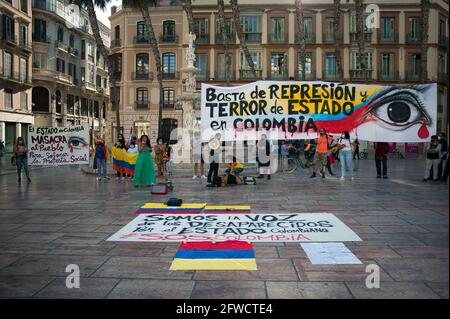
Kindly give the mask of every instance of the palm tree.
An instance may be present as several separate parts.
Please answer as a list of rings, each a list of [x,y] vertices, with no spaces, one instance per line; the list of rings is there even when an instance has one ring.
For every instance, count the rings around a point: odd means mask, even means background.
[[[296,20],[298,27],[298,33],[300,45],[300,54],[301,76],[301,80],[304,81],[305,79],[305,57],[306,43],[306,39],[304,29],[304,24],[303,5],[301,0],[295,0],[295,8]]]
[[[427,82],[428,80],[427,63],[428,41],[429,14],[430,8],[430,0],[421,0],[421,76],[422,82]]]
[[[339,82],[343,83],[344,79],[342,66],[341,59],[341,48],[340,44],[341,38],[341,28],[340,23],[341,11],[341,7],[340,0],[334,0],[334,12],[333,27],[334,37],[335,49],[336,63],[336,67],[338,72]]]
[[[355,0],[356,21],[356,25],[358,44],[358,63],[363,74],[365,80],[367,83],[367,74],[366,70],[367,68],[366,61],[364,58],[366,53],[365,52],[364,28],[364,24],[363,13],[364,9],[363,0]]]
[[[123,0],[123,6],[133,8],[140,10],[144,20],[147,29],[149,40],[150,46],[154,57],[156,70],[157,74],[157,78],[160,90],[160,97],[158,117],[158,136],[161,136],[162,121],[163,99],[163,92],[162,69],[161,58],[160,54],[159,45],[155,35],[153,26],[151,18],[149,12],[149,7],[158,5],[159,0]]]
[[[97,47],[103,57],[108,69],[110,87],[112,87],[112,103],[116,113],[117,138],[119,137],[121,124],[120,121],[120,112],[119,107],[117,104],[117,94],[115,84],[115,80],[113,63],[109,56],[109,51],[104,44],[103,40],[101,36],[95,9],[97,7],[103,10],[105,9],[107,4],[111,0],[72,0],[71,2],[83,8],[87,8],[88,15],[88,19],[94,36]]]
[[[225,59],[226,66],[225,67],[225,74],[226,86],[230,86],[230,77],[229,70],[231,63],[231,58],[229,50],[228,37],[228,33],[226,27],[225,18],[224,1],[222,0],[218,0],[218,17],[220,28],[220,33],[222,34],[224,47]]]
[[[240,43],[241,50],[243,51],[246,60],[248,65],[250,68],[255,79],[257,78],[257,76],[254,64],[247,46],[246,43],[244,36],[241,29],[240,14],[239,8],[238,5],[237,0],[230,0],[231,8],[232,6],[233,18],[235,27]]]

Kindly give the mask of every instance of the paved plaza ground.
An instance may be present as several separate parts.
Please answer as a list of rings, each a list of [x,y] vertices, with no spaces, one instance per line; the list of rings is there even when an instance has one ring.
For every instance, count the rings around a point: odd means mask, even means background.
[[[264,180],[256,185],[208,189],[203,182],[186,177],[188,171],[176,171],[174,181],[175,191],[168,195],[150,195],[149,188],[134,189],[130,181],[96,181],[94,176],[83,174],[80,167],[59,167],[33,170],[31,174],[32,182],[19,184],[13,171],[0,176],[0,297],[7,298],[288,298],[449,298],[449,217],[448,184],[422,183],[424,162],[416,160],[389,160],[389,180],[376,179],[374,160],[361,160],[354,182],[331,178],[310,180],[307,172],[302,170],[289,174],[276,174],[270,181]],[[178,197],[187,202],[207,202],[213,204],[251,205],[255,213],[303,213],[326,212],[334,214],[360,236],[363,241],[344,243],[362,261],[364,265],[312,265],[298,243],[254,243],[258,271],[168,271],[178,247],[178,243],[122,243],[105,241],[135,217],[134,211],[146,202],[164,202],[170,197]],[[67,289],[65,285],[66,274],[65,269],[68,264],[79,264],[81,274],[80,289]],[[381,269],[380,289],[368,289],[365,285],[367,264],[377,264]]]

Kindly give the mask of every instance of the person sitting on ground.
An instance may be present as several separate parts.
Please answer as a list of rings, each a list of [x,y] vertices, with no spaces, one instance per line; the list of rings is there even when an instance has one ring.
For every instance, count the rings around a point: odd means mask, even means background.
[[[232,162],[228,164],[228,168],[224,171],[228,174],[233,174],[238,175],[243,172],[244,168],[244,164],[241,163],[237,161],[237,160],[234,156]]]

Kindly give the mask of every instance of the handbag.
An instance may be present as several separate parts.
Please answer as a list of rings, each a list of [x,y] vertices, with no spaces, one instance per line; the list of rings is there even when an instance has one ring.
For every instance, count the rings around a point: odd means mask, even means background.
[[[16,156],[15,155],[11,157],[11,164],[12,166],[16,166],[17,162],[16,164]]]

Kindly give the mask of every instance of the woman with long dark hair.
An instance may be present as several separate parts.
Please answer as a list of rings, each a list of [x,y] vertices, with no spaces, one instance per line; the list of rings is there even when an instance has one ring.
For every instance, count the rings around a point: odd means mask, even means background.
[[[343,132],[338,142],[339,148],[339,154],[341,170],[341,176],[340,180],[342,181],[345,179],[345,175],[346,171],[349,171],[351,175],[352,181],[354,178],[353,174],[352,151],[352,143],[350,140],[350,136],[349,132]]]
[[[156,177],[154,165],[151,154],[152,150],[151,148],[150,141],[147,135],[142,135],[138,146],[139,154],[135,166],[133,182],[134,186],[137,187],[140,185],[152,185],[156,184]]]
[[[28,150],[26,145],[22,137],[18,137],[15,143],[13,148],[17,169],[18,178],[18,182],[21,182],[21,171],[23,166],[28,182],[32,182],[29,176],[28,164],[27,159],[27,152]]]

